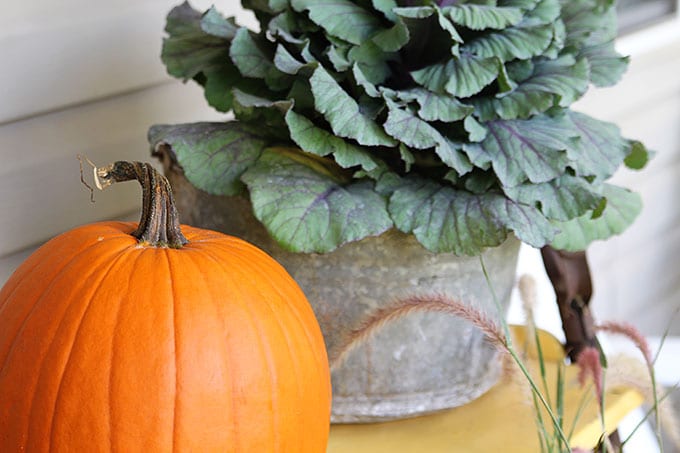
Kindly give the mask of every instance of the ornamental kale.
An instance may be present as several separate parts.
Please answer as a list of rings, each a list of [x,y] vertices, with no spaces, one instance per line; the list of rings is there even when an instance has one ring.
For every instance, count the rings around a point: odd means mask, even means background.
[[[625,162],[638,169],[648,160],[644,145],[621,137],[618,127],[569,109],[590,87],[615,84],[628,62],[614,51],[615,13],[611,0],[471,0],[467,1],[329,0],[242,0],[243,6],[254,11],[261,29],[251,32],[212,8],[202,14],[185,3],[169,12],[161,57],[171,75],[201,84],[209,104],[221,112],[233,112],[235,119],[227,122],[153,126],[148,135],[152,146],[170,146],[191,184],[212,194],[249,196],[255,215],[283,247],[297,252],[328,252],[345,243],[380,234],[393,227],[412,234],[430,251],[473,255],[503,242],[510,232],[535,248],[548,244],[568,250],[584,249],[591,241],[622,232],[642,209],[638,195],[604,182]]]

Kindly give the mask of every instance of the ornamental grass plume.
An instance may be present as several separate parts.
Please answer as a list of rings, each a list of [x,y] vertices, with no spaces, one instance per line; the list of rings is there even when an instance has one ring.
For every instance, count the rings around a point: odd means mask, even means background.
[[[602,403],[603,391],[603,370],[601,362],[600,351],[596,348],[591,346],[587,346],[577,355],[576,363],[579,368],[578,379],[580,385],[585,386],[589,378],[591,379],[594,386],[598,402]]]
[[[650,348],[646,339],[635,327],[628,323],[617,321],[610,321],[595,326],[595,329],[600,332],[607,332],[621,335],[629,339],[643,355],[652,386],[652,394],[656,396],[659,390],[656,382],[654,364]],[[661,435],[661,409],[656,399],[652,407],[656,419],[657,427],[656,434],[659,444],[663,443]]]
[[[537,341],[537,337],[536,324],[534,312],[537,302],[536,280],[529,274],[523,274],[518,281],[518,288],[523,311],[525,318],[525,324],[527,331],[525,342],[523,346],[523,353],[526,354],[529,350],[529,345],[533,342]]]
[[[596,325],[596,330],[600,332],[606,332],[621,335],[631,340],[636,347],[642,354],[648,368],[653,368],[653,358],[651,350],[647,340],[636,327],[629,323],[616,321],[608,321]]]
[[[530,274],[524,274],[519,278],[518,287],[522,304],[523,310],[525,314],[527,323],[535,326],[534,310],[537,305],[537,298],[536,281]]]
[[[480,310],[463,303],[453,298],[440,294],[432,295],[417,295],[396,300],[377,310],[368,316],[361,326],[350,332],[338,348],[329,352],[329,359],[331,370],[335,369],[343,363],[352,351],[364,343],[387,324],[415,312],[435,312],[444,313],[459,317],[469,322],[483,333],[487,341],[502,353],[504,364],[507,363],[508,347],[504,334],[496,322],[485,313]]]

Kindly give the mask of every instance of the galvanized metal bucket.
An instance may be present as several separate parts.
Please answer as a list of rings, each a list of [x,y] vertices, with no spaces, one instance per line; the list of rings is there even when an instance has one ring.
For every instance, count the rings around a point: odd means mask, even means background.
[[[498,315],[478,257],[459,257],[452,254],[435,254],[426,250],[411,236],[395,231],[346,245],[328,254],[297,254],[284,251],[273,242],[263,227],[254,217],[248,201],[242,198],[212,196],[195,188],[185,179],[181,168],[165,155],[166,176],[170,179],[183,223],[216,230],[240,237],[262,248],[280,262],[298,282],[312,305],[321,327],[329,351],[334,355],[368,317],[384,306],[412,296],[445,295],[482,310],[490,316]],[[450,314],[415,311],[381,326],[371,336],[361,342],[332,373],[333,398],[332,423],[374,422],[415,416],[462,405],[480,396],[497,382],[502,368],[496,352],[487,342],[482,333],[468,322]],[[488,251],[482,256],[499,299],[507,306],[514,281],[519,241],[512,237],[501,246]]]

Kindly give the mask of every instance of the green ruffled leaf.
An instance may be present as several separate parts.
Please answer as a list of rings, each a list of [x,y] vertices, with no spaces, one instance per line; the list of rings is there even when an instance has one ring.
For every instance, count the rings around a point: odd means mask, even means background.
[[[652,156],[650,151],[646,148],[644,144],[638,141],[630,140],[628,142],[628,153],[624,161],[625,165],[629,168],[635,170],[639,170],[645,167]]]
[[[442,30],[446,31],[449,35],[451,39],[454,43],[463,43],[463,39],[458,32],[455,26],[443,13],[438,7],[436,10],[438,23]],[[457,50],[454,50],[454,55],[457,55]],[[454,49],[458,49],[455,46]]]
[[[397,228],[406,233],[413,233],[422,245],[435,253],[450,252],[460,255],[476,255],[482,252],[484,248],[500,245],[506,238],[509,231],[513,230],[518,237],[526,242],[535,246],[542,246],[555,232],[536,208],[515,203],[502,196],[490,193],[478,195],[443,186],[431,181],[415,178],[403,178],[401,186],[390,196],[389,211]]]
[[[504,67],[508,77],[516,84],[520,84],[522,82],[526,80],[534,74],[534,69],[535,65],[532,60],[517,60],[505,64]]]
[[[390,28],[383,31],[379,32],[371,38],[371,41],[384,51],[389,52],[395,52],[402,48],[408,42],[410,37],[408,29],[401,19],[397,19],[396,23]]]
[[[454,23],[468,28],[473,30],[496,29],[503,29],[509,26],[518,24],[524,17],[522,10],[514,7],[502,7],[482,5],[466,4],[462,4],[449,7],[443,9],[445,13]]]
[[[284,114],[292,107],[292,101],[285,100],[281,101],[273,101],[235,89],[233,91],[234,114],[239,121],[249,124],[257,124],[261,135],[266,135],[277,138],[280,141],[287,141],[288,136],[284,119]]]
[[[310,63],[319,62],[319,61],[316,56],[312,53],[311,48],[311,42],[307,41],[304,46],[301,52],[301,55],[305,62]]]
[[[218,69],[222,66],[224,61],[228,61],[230,44],[228,40],[205,33],[201,26],[202,14],[192,8],[187,2],[172,9],[168,15],[165,30],[169,36],[163,40],[161,58],[169,74],[185,80],[193,78],[203,71]]]
[[[526,184],[504,189],[505,194],[511,199],[519,203],[538,207],[549,219],[565,221],[581,216],[597,207],[602,198],[601,194],[593,192],[593,186],[582,179],[568,175],[564,175],[552,181],[538,184]]]
[[[394,9],[393,12],[400,17],[404,18],[413,19],[424,19],[429,17],[435,14],[435,8],[428,6],[418,6],[414,7],[399,7]]]
[[[223,16],[212,6],[202,17],[200,23],[201,29],[207,34],[231,41],[235,37],[236,33],[239,28],[234,21],[232,17],[228,19]]]
[[[260,47],[250,31],[245,28],[240,28],[233,40],[230,51],[230,57],[243,76],[264,79],[271,71],[275,69],[272,56]]]
[[[555,105],[568,106],[585,93],[588,87],[589,79],[588,65],[585,59],[577,61],[570,55],[566,55],[554,60],[540,60],[534,66],[533,75],[521,83],[514,89],[495,98],[487,99],[483,102],[489,102],[495,115],[503,119],[526,118],[546,111]],[[493,119],[484,116],[483,120]]]
[[[382,94],[380,90],[371,82],[368,79],[361,69],[358,64],[354,64],[352,68],[352,73],[354,77],[356,84],[361,87],[366,94],[367,95],[374,98],[381,98]]]
[[[403,143],[411,147],[418,149],[425,149],[435,147],[442,139],[441,134],[428,123],[410,112],[401,108],[393,102],[388,100],[388,117],[384,124],[385,131],[393,137]]]
[[[539,60],[534,67],[534,74],[527,80],[523,84],[527,90],[543,91],[557,96],[557,105],[563,107],[567,107],[581,97],[588,89],[588,66],[584,60],[575,61],[572,56],[567,55],[553,60]]]
[[[233,107],[233,96],[231,88],[242,81],[242,77],[235,66],[226,65],[218,70],[211,70],[204,73],[206,80],[204,87],[204,95],[210,106],[221,112],[229,112]]]
[[[504,95],[508,92],[511,91],[517,87],[517,84],[510,77],[507,70],[506,65],[502,64],[499,69],[499,73],[497,81],[498,89],[498,93],[495,95],[498,96]]]
[[[391,55],[385,52],[370,40],[365,42],[361,46],[356,46],[350,49],[347,55],[349,60],[357,64],[367,79],[373,84],[381,84],[388,78],[391,72],[388,63]]]
[[[564,107],[569,106],[586,92],[588,87],[588,67],[584,59],[576,61],[570,54],[553,60],[540,60],[535,64],[533,73],[531,77],[523,82],[520,86],[524,92],[537,91],[553,94],[557,97],[557,105]]]
[[[381,22],[376,15],[349,0],[292,0],[291,4],[295,10],[300,12],[307,10],[312,21],[321,27],[329,34],[358,46],[382,29]]]
[[[642,203],[640,196],[621,187],[605,184],[603,188],[603,195],[606,199],[606,207],[600,216],[595,218],[591,213],[566,222],[556,222],[555,226],[561,230],[550,245],[557,249],[571,251],[585,250],[592,241],[602,240],[621,233],[634,221],[641,211]]]
[[[619,128],[613,124],[595,119],[582,113],[569,111],[565,117],[570,123],[579,139],[567,150],[571,161],[570,166],[575,169],[577,174],[583,176],[592,176],[601,181],[606,179],[613,175],[628,154],[628,143],[620,134]]]
[[[489,121],[499,117],[502,119],[516,119],[514,118],[526,119],[537,114],[543,113],[555,105],[555,96],[551,93],[540,91],[530,90],[523,87],[518,87],[506,96],[499,98],[483,98],[475,99],[471,102],[476,108],[475,115],[482,121]]]
[[[463,49],[480,57],[495,57],[504,62],[516,59],[528,59],[539,55],[549,46],[552,41],[553,35],[553,24],[530,27],[512,27],[499,31],[492,32],[481,35],[465,43]]]
[[[565,42],[566,38],[566,28],[563,21],[561,19],[557,19],[553,24],[553,37],[550,45],[546,49],[543,53],[543,56],[550,59],[555,59],[564,53]]]
[[[291,139],[304,151],[323,157],[332,154],[337,164],[344,168],[359,166],[364,170],[368,172],[374,170],[383,163],[375,159],[370,153],[358,146],[353,145],[342,139],[337,137],[325,130],[315,126],[310,120],[290,109],[286,114],[285,118],[290,134]]]
[[[279,38],[288,43],[296,45],[302,45],[305,43],[305,39],[298,38],[293,35],[299,27],[297,22],[303,20],[300,18],[295,16],[293,12],[288,9],[272,18],[267,25],[268,32],[273,36]]]
[[[455,171],[459,176],[464,175],[472,171],[473,166],[465,152],[464,152],[462,143],[444,137],[443,141],[438,144],[435,149],[436,153],[445,164]]]
[[[418,149],[435,148],[436,153],[446,165],[457,170],[461,174],[470,170],[471,166],[461,149],[452,142],[444,137],[441,133],[427,122],[419,118],[411,112],[401,108],[393,102],[388,100],[388,116],[384,126],[388,134],[410,147]]]
[[[298,60],[282,45],[278,43],[275,53],[273,61],[275,67],[282,72],[291,75],[295,75],[308,64]]]
[[[493,82],[498,75],[499,71],[498,61],[494,58],[482,58],[469,54],[463,53],[457,58],[453,58],[445,63],[440,63],[412,72],[413,79],[420,85],[435,93],[447,92],[457,97],[462,98],[468,97],[478,93],[485,87]]]
[[[534,8],[539,1],[540,0],[499,0],[499,6],[510,7],[514,7],[519,8],[523,10],[530,10]]]
[[[435,93],[422,88],[415,88],[397,92],[396,96],[400,99],[406,102],[416,101],[420,107],[417,112],[419,117],[427,121],[433,121],[452,122],[460,120],[471,114],[474,109],[472,106],[463,104],[455,97],[446,93]]]
[[[402,178],[397,174],[388,170],[386,171],[374,172],[371,178],[375,180],[375,190],[387,199],[402,185]]]
[[[432,181],[410,178],[406,178],[399,189],[392,194],[389,203],[389,211],[397,228],[406,233],[413,233],[420,243],[429,250],[436,253],[451,252],[460,255],[477,255],[485,248],[499,245],[507,238],[507,230],[486,215],[485,209],[481,205],[479,197],[463,191],[457,191],[452,188],[442,186]]]
[[[559,19],[561,11],[561,0],[542,0],[537,3],[537,5],[528,12],[522,23],[525,25],[552,24]]]
[[[240,73],[236,67],[225,62],[223,66],[215,70],[206,70],[203,74],[205,79],[204,86],[204,95],[210,106],[221,112],[228,112],[234,109],[234,100],[233,91],[236,89],[248,93],[259,93],[263,95],[270,95],[271,92],[263,80],[247,78],[242,77]]]
[[[264,225],[272,237],[284,248],[294,252],[317,253],[330,252],[339,246],[368,236],[379,235],[392,227],[392,222],[387,212],[385,200],[373,190],[372,182],[360,181],[342,185],[327,175],[318,172],[300,160],[294,160],[273,150],[266,150],[260,158],[242,177],[248,187],[255,215]]]
[[[489,121],[497,118],[497,114],[495,110],[495,106],[492,98],[478,96],[472,98],[466,99],[465,102],[473,106],[475,110],[472,115],[480,121]]]
[[[468,174],[458,180],[458,187],[461,187],[461,181],[462,183],[462,187],[466,190],[474,194],[483,194],[488,192],[497,185],[497,181],[492,171],[484,170],[486,171],[475,171]]]
[[[351,50],[351,46],[340,46],[332,45],[327,48],[325,54],[328,58],[332,64],[335,71],[342,72],[346,71],[353,66],[348,55],[349,51]]]
[[[297,77],[291,88],[286,96],[287,99],[292,100],[295,106],[301,111],[314,111],[314,101],[311,90],[311,87],[308,81]]]
[[[474,117],[470,116],[464,119],[464,128],[468,133],[468,138],[470,142],[481,142],[486,138],[488,134],[488,130],[482,125],[474,118]]]
[[[614,40],[617,34],[616,19],[616,12],[614,8],[608,8],[603,11],[597,6],[597,0],[580,0],[576,1],[562,2],[562,7],[561,16],[567,29],[566,46],[578,49],[584,46],[596,45]]]
[[[244,8],[261,11],[272,14],[282,11],[289,6],[289,0],[240,0]]]
[[[157,150],[161,147],[169,146],[183,169],[185,176],[195,187],[214,195],[236,195],[243,192],[244,186],[239,177],[259,158],[267,142],[250,127],[235,121],[223,123],[200,123],[169,125],[156,125],[149,130],[148,139],[153,149]]]
[[[578,56],[584,57],[588,62],[590,66],[590,79],[595,86],[602,87],[611,86],[618,82],[626,70],[627,70],[629,59],[620,55],[615,49],[613,41],[598,44],[583,48]]]
[[[324,115],[325,119],[329,122],[334,133],[338,136],[355,139],[360,145],[375,146],[381,145],[390,146],[396,145],[396,141],[389,137],[381,127],[375,122],[361,113],[357,102],[343,90],[340,86],[323,67],[318,67],[310,79],[310,82],[316,109]]]
[[[563,175],[569,162],[566,150],[573,145],[574,138],[565,133],[569,130],[564,122],[545,116],[538,116],[525,120],[496,120],[484,123],[489,132],[482,143],[466,145],[465,149],[473,164],[482,167],[490,163],[503,186],[512,187],[528,181],[539,183],[550,181]]]
[[[498,60],[494,57],[482,58],[462,52],[460,56],[454,60],[455,64],[450,73],[449,78],[445,85],[445,91],[459,98],[465,98],[476,94],[496,79],[499,72],[499,67]]]
[[[406,145],[400,142],[399,149],[400,156],[404,164],[405,172],[409,172],[411,170],[412,166],[416,161],[416,157]]]
[[[380,12],[384,14],[387,19],[393,22],[396,22],[398,17],[394,12],[394,9],[398,7],[396,0],[372,0],[373,8]]]

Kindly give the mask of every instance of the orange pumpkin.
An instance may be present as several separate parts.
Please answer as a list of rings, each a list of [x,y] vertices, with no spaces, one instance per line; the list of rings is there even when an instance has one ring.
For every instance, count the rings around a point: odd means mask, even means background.
[[[180,230],[167,181],[147,164],[119,162],[97,172],[105,184],[137,178],[144,188],[144,208],[141,224],[106,222],[76,228],[49,241],[24,262],[0,291],[0,452],[88,451],[157,452],[325,452],[329,429],[330,405],[330,376],[323,339],[314,315],[300,288],[280,265],[259,249],[234,237],[186,226]]]

